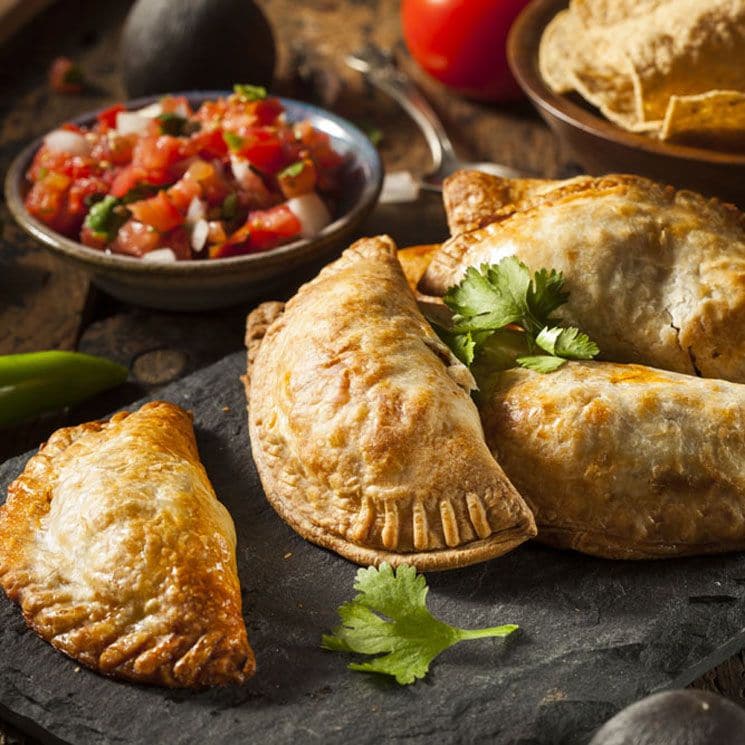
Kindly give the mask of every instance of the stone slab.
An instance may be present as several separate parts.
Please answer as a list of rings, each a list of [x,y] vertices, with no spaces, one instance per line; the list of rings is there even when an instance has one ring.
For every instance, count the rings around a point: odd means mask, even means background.
[[[257,655],[258,673],[245,687],[196,693],[143,687],[108,680],[79,667],[28,631],[17,608],[0,596],[0,711],[18,726],[47,742],[78,745],[229,744],[244,742],[284,743],[481,742],[533,745],[586,744],[593,730],[620,708],[657,688],[686,684],[745,645],[745,555],[652,562],[611,562],[535,545],[523,546],[506,557],[469,568],[429,576],[431,609],[447,621],[466,628],[517,622],[522,630],[508,641],[482,640],[464,643],[442,655],[425,681],[403,689],[389,679],[345,670],[345,656],[320,650],[319,639],[337,620],[335,608],[353,595],[354,565],[297,537],[266,503],[251,457],[240,376],[245,356],[238,352],[161,390],[159,396],[193,410],[201,456],[220,499],[229,507],[237,527],[239,568],[249,635]],[[0,468],[0,495],[22,468],[29,454],[10,460]]]

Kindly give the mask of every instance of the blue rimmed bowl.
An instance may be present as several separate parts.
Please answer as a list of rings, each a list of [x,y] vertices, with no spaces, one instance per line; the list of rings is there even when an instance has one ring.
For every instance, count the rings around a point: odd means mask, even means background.
[[[8,207],[21,227],[55,254],[88,273],[92,282],[118,299],[135,304],[158,309],[194,311],[225,307],[278,294],[304,278],[310,267],[329,259],[343,248],[375,205],[382,185],[383,169],[377,150],[360,130],[344,119],[321,108],[296,100],[281,98],[289,122],[309,120],[315,128],[328,134],[335,149],[344,156],[341,192],[333,222],[315,237],[296,241],[266,252],[226,258],[167,263],[145,262],[137,258],[98,251],[60,234],[32,216],[23,205],[28,187],[25,174],[43,139],[39,138],[26,147],[14,160],[6,175],[5,194]],[[228,95],[228,91],[201,91],[175,94],[185,96],[194,108],[206,100]],[[160,95],[125,102],[127,109],[139,109],[160,99]],[[91,112],[74,119],[77,124],[87,126],[95,122],[97,112]]]

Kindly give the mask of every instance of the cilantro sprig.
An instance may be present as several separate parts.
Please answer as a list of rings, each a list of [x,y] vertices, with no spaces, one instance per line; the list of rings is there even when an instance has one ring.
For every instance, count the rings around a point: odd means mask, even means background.
[[[412,566],[402,565],[395,572],[386,562],[377,569],[373,567],[358,570],[354,585],[359,594],[339,608],[341,623],[331,634],[322,636],[322,647],[327,650],[372,655],[377,655],[363,662],[354,662],[347,665],[350,670],[379,673],[393,676],[400,685],[412,684],[426,675],[432,662],[439,654],[460,641],[486,637],[506,637],[519,628],[513,625],[471,630],[456,628],[435,618],[427,608],[426,597],[429,589],[423,575],[418,575]]]
[[[265,99],[267,96],[267,90],[262,86],[256,86],[248,84],[235,84],[233,87],[235,95],[245,102],[251,102]]]
[[[585,334],[575,327],[560,327],[560,319],[551,316],[570,296],[565,290],[563,273],[552,270],[542,269],[532,274],[527,266],[513,257],[508,257],[495,264],[468,268],[462,282],[448,290],[443,299],[454,315],[452,328],[439,330],[440,335],[464,364],[471,366],[478,357],[490,356],[500,369],[517,365],[544,373],[559,369],[568,359],[591,359],[599,353],[597,345]]]

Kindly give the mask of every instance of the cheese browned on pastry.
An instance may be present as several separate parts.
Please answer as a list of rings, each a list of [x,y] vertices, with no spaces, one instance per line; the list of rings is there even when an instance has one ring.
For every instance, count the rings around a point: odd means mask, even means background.
[[[476,409],[468,394],[474,382],[468,370],[452,356],[421,315],[396,258],[395,245],[388,237],[360,240],[281,308],[278,304],[260,307],[250,315],[247,338],[250,355],[248,394],[249,423],[253,455],[268,498],[281,517],[305,538],[360,564],[409,563],[420,569],[444,569],[478,562],[503,554],[535,534],[534,518],[487,449]]]
[[[531,269],[554,269],[564,272],[569,299],[561,311],[563,320],[582,329],[599,345],[603,358],[620,362],[636,362],[680,372],[745,382],[745,223],[745,218],[737,209],[686,191],[678,191],[635,176],[611,176],[571,182],[517,205],[510,215],[481,229],[455,236],[432,258],[419,288],[430,295],[441,295],[460,280],[467,267],[499,262],[504,257],[514,255]]]
[[[488,443],[507,474],[533,510],[539,530],[538,539],[548,544],[609,558],[631,559],[715,553],[745,549],[745,386],[720,380],[707,380],[641,366],[593,362],[569,362],[557,371],[546,375],[519,368],[500,373],[479,396],[479,406]]]
[[[30,627],[59,650],[100,673],[137,682],[177,687],[197,687],[242,682],[253,673],[255,665],[241,613],[241,597],[236,568],[234,525],[225,507],[217,499],[198,456],[190,415],[175,405],[156,401],[135,412],[115,414],[108,422],[94,422],[57,431],[29,462],[20,477],[9,488],[7,502],[0,510],[0,583],[11,600],[18,602]]]

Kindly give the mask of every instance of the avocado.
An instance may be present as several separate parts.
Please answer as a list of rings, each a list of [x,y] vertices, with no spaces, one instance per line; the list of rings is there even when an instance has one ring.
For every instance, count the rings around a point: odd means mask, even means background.
[[[745,710],[722,696],[701,690],[690,689],[663,692],[652,695],[623,709],[598,730],[589,745],[745,745]]]
[[[276,58],[275,44],[268,21],[258,6],[251,0],[191,0],[184,2],[169,0],[138,0],[130,11],[124,26],[120,50],[124,84],[130,97],[191,90],[230,89],[235,82],[271,87]]]

